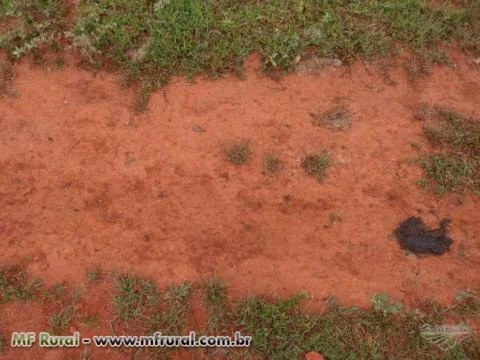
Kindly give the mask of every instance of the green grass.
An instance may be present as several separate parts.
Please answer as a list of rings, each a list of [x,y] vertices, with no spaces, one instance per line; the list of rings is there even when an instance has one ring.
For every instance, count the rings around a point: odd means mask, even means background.
[[[45,296],[56,302],[58,302],[62,300],[66,295],[66,291],[67,291],[66,287],[64,283],[56,283],[46,290]]]
[[[74,311],[72,306],[64,306],[57,312],[50,315],[48,319],[48,322],[51,327],[54,334],[61,334],[71,323],[73,319],[74,315]]]
[[[10,59],[14,60],[19,59],[25,56],[32,55],[37,62],[41,62],[42,54],[42,50],[55,50],[62,47],[60,42],[64,41],[66,28],[65,20],[66,10],[63,1],[51,0],[1,0],[0,5],[0,19],[15,20],[8,23],[7,30],[0,35],[0,48],[2,48]]]
[[[433,304],[424,304],[421,309],[410,310],[391,300],[384,294],[372,296],[372,307],[368,309],[340,306],[331,298],[327,300],[325,311],[318,313],[312,313],[304,311],[301,303],[306,301],[304,297],[298,296],[283,300],[269,301],[256,297],[251,297],[238,303],[233,308],[232,321],[242,332],[253,336],[253,346],[248,352],[271,359],[300,359],[307,351],[317,351],[328,359],[433,359],[470,359],[478,357],[480,353],[480,341],[475,336],[445,354],[420,336],[420,328],[423,324],[462,323],[466,317],[466,312],[461,316],[455,312],[457,307],[465,306],[465,299],[458,299],[454,307],[445,309]],[[469,298],[477,304],[469,307],[468,317],[479,316],[478,305],[478,298]],[[451,316],[457,316],[454,321]]]
[[[215,308],[223,305],[226,301],[226,286],[222,282],[212,279],[205,282],[203,286],[205,293],[205,303],[209,306]]]
[[[456,43],[464,50],[480,55],[480,6],[476,0],[465,0],[461,6],[432,8],[424,0],[351,0],[267,0],[263,1],[201,0],[129,0],[82,0],[76,10],[76,17],[72,24],[64,22],[66,8],[60,0],[2,0],[0,10],[1,18],[15,21],[9,23],[0,40],[0,46],[13,60],[29,54],[41,62],[48,49],[57,52],[66,45],[71,45],[81,53],[85,64],[110,69],[121,69],[125,74],[125,83],[130,84],[139,81],[144,84],[134,107],[140,111],[146,108],[151,92],[168,81],[173,75],[184,74],[190,79],[201,73],[216,77],[228,72],[241,73],[243,60],[253,51],[262,54],[264,70],[285,72],[294,69],[298,57],[308,48],[319,56],[339,58],[347,63],[359,58],[366,58],[393,53],[400,46],[420,54],[431,63],[443,58],[441,47],[448,43]]]
[[[124,274],[119,276],[116,282],[116,293],[113,299],[114,306],[118,316],[123,320],[126,321],[133,319],[138,319],[146,316],[149,311],[158,304],[160,297],[158,289],[152,281],[140,278],[128,274]]]
[[[213,334],[219,334],[226,326],[226,322],[228,321],[227,308],[227,290],[225,284],[215,279],[210,279],[203,284],[203,290],[205,294],[204,300],[208,313],[208,330]]]
[[[434,183],[433,186],[437,194],[442,195],[452,192],[464,193],[469,189],[478,189],[480,185],[479,172],[479,162],[474,160],[467,159],[449,154],[447,155],[439,154],[433,155],[426,155],[420,162],[425,174],[430,181]]]
[[[0,303],[5,303],[11,301],[30,301],[34,299],[37,291],[42,285],[38,279],[30,279],[24,269],[19,266],[13,266],[0,269]]]
[[[93,266],[87,273],[87,286],[91,286],[95,283],[97,283],[101,281],[103,279],[104,275],[100,267],[98,266]]]
[[[331,158],[329,154],[325,151],[322,152],[308,155],[303,159],[301,164],[303,168],[307,175],[314,177],[320,182],[324,180],[328,168],[331,164]]]
[[[432,186],[438,195],[444,195],[450,192],[464,193],[470,190],[478,192],[480,188],[480,123],[476,120],[467,118],[452,110],[441,108],[434,108],[424,107],[417,117],[424,122],[423,127],[425,135],[430,143],[436,149],[434,153],[424,155],[420,163],[429,182],[423,181],[424,184]]]
[[[191,283],[186,282],[179,285],[173,285],[169,286],[164,296],[167,304],[163,311],[160,311],[155,314],[149,319],[150,329],[153,331],[160,331],[174,335],[185,333],[190,306],[190,302],[192,286]]]
[[[230,335],[238,331],[253,338],[251,347],[244,349],[222,349],[222,358],[245,359],[302,359],[307,352],[316,351],[327,359],[390,360],[464,360],[480,358],[480,338],[474,334],[447,352],[443,352],[421,335],[420,330],[423,325],[464,324],[480,317],[480,299],[473,291],[460,292],[451,306],[443,307],[433,302],[420,302],[414,310],[392,300],[385,294],[372,295],[370,308],[363,308],[340,306],[333,298],[328,298],[324,305],[324,310],[315,312],[305,310],[311,307],[307,295],[300,295],[285,299],[268,299],[255,296],[233,300],[229,297],[226,285],[217,280],[209,280],[197,286],[187,283],[172,285],[162,291],[150,280],[127,274],[117,277],[113,301],[116,314],[125,321],[126,329],[135,329],[135,334],[150,334],[157,331],[170,335],[184,335],[193,329],[202,332],[202,325],[197,323],[198,313],[193,314],[194,306],[198,312],[199,298],[206,310],[208,333]],[[62,300],[61,305],[47,320],[54,333],[61,334],[72,325],[97,326],[99,322],[113,319],[101,319],[96,316],[87,315],[76,320],[75,302],[67,303]],[[137,349],[131,358],[168,358],[175,349]],[[202,358],[212,356],[214,350],[191,349],[195,356]],[[5,337],[0,335],[0,352],[8,351]],[[48,289],[55,294],[59,287],[54,285]],[[87,288],[91,296],[95,294],[96,288]],[[53,299],[45,296],[41,301]],[[41,302],[49,308],[52,304]],[[60,290],[60,298],[65,292]]]
[[[236,166],[244,165],[250,160],[252,152],[250,146],[247,142],[232,145],[225,150],[225,156],[227,161]]]

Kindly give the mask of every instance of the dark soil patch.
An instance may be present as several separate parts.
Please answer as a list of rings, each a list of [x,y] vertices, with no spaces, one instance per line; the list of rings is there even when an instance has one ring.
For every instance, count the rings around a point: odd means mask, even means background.
[[[453,241],[447,234],[447,228],[450,221],[449,219],[445,219],[440,222],[439,228],[432,229],[428,229],[422,219],[417,217],[410,217],[399,225],[399,226],[395,233],[402,248],[417,254],[426,254],[441,255],[448,251]]]

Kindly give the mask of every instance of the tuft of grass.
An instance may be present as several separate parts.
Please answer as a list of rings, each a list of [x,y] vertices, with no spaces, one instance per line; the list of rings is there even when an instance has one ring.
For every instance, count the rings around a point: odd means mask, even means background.
[[[280,158],[276,155],[271,153],[267,153],[264,158],[264,167],[268,174],[275,174],[279,173],[282,169],[282,162]]]
[[[253,337],[252,343],[254,348],[258,353],[263,354],[272,359],[296,359],[306,349],[302,349],[301,344],[305,342],[308,329],[311,324],[308,318],[303,318],[300,314],[299,306],[301,298],[300,296],[285,300],[277,301],[272,303],[252,296],[238,304],[235,310],[235,316],[240,326],[247,333]]]
[[[0,270],[0,303],[5,303],[9,301],[29,301],[34,300],[37,291],[43,284],[37,279],[31,280],[25,270],[20,266],[15,265]]]
[[[65,59],[63,57],[59,57],[55,59],[55,69],[60,70],[64,68],[65,66]]]
[[[424,107],[416,117],[424,122],[423,127],[425,136],[437,152],[426,154],[420,162],[426,176],[433,185],[437,194],[442,195],[452,192],[464,193],[469,190],[480,191],[480,122],[476,120],[467,118],[452,110],[436,107]]]
[[[103,279],[104,275],[100,267],[98,266],[93,266],[87,273],[87,285],[90,286],[94,283],[100,282]]]
[[[209,314],[208,321],[208,328],[212,334],[218,334],[228,326],[227,302],[226,285],[218,280],[210,279],[203,284],[203,289],[205,294],[205,298],[204,300]]]
[[[64,283],[57,283],[48,288],[45,294],[46,296],[56,302],[60,301],[65,297],[66,293],[66,287]]]
[[[479,165],[478,161],[467,159],[453,155],[433,154],[435,155],[426,155],[420,162],[425,174],[430,181],[434,183],[435,192],[439,195],[444,195],[451,192],[457,192],[464,193],[469,189],[478,189],[480,185],[480,179],[478,174],[479,170]]]
[[[48,322],[51,327],[54,334],[61,334],[71,323],[73,319],[74,313],[73,306],[63,306],[60,311],[53,314],[48,317]]]
[[[218,280],[212,279],[207,281],[203,284],[203,288],[205,292],[205,301],[208,306],[216,307],[221,306],[225,303],[226,299],[226,285]]]
[[[326,176],[326,172],[328,168],[331,164],[331,158],[329,154],[325,151],[319,153],[313,154],[307,156],[303,159],[301,164],[307,175],[314,177],[320,182],[322,182]]]
[[[244,165],[250,160],[252,152],[250,146],[247,142],[242,142],[244,143],[235,144],[231,146],[225,150],[225,156],[228,162],[236,166]]]
[[[371,301],[374,310],[383,314],[384,317],[390,314],[395,314],[399,312],[403,309],[403,305],[399,303],[392,302],[387,294],[376,294],[372,296]]]
[[[467,317],[480,317],[480,300],[475,292],[471,291],[463,291],[458,293],[455,297],[455,301],[454,305],[451,309],[451,312],[458,316]]]
[[[150,324],[150,329],[153,331],[157,331],[161,330],[165,333],[174,334],[180,334],[185,333],[188,316],[188,312],[190,308],[190,302],[192,286],[188,281],[179,285],[170,285],[167,290],[165,296],[165,300],[168,302],[165,311],[154,314],[149,320]]]
[[[142,279],[132,275],[126,274],[118,276],[116,287],[116,293],[113,300],[114,306],[117,313],[122,320],[126,321],[134,319],[138,319],[145,316],[151,309],[157,305],[160,299],[160,292],[154,283],[150,280]]]

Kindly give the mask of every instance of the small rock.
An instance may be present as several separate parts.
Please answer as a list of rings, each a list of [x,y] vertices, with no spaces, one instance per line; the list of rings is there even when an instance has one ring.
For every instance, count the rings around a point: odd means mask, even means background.
[[[302,58],[297,62],[295,62],[296,66],[296,70],[301,73],[307,73],[318,74],[330,67],[340,67],[344,64],[340,59],[336,58],[320,58],[314,55],[307,55]]]
[[[332,60],[332,65],[335,67],[341,67],[343,64],[343,62],[339,59],[336,58]]]
[[[305,360],[324,360],[324,358],[321,354],[311,351],[313,352],[308,352],[305,356]]]

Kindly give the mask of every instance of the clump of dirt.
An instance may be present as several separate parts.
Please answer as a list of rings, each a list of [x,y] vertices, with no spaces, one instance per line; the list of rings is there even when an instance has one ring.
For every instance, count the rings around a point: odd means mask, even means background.
[[[296,71],[300,73],[305,73],[318,74],[323,71],[329,68],[334,67],[340,67],[344,64],[340,59],[334,58],[324,58],[309,54],[302,57],[297,58]]]
[[[441,255],[448,251],[453,241],[447,234],[447,228],[451,220],[449,219],[443,219],[440,223],[439,228],[433,229],[428,229],[422,219],[417,217],[410,217],[399,225],[395,233],[400,244],[403,249],[419,254],[426,254]]]
[[[345,106],[341,105],[335,107],[329,111],[317,113],[311,113],[310,115],[312,118],[312,122],[314,126],[319,126],[327,128],[333,130],[345,130],[351,127],[352,122],[351,117],[348,111]]]

